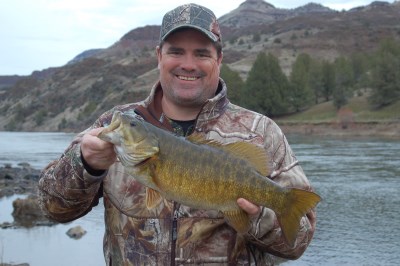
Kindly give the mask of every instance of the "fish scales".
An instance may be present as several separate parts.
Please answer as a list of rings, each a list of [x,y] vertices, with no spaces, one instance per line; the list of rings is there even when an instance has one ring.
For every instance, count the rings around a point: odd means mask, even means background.
[[[273,172],[267,167],[269,159],[263,148],[244,142],[228,144],[224,145],[202,139],[196,135],[192,136],[187,139],[179,137],[132,116],[117,112],[113,116],[112,123],[99,134],[99,138],[114,144],[117,154],[127,171],[138,181],[148,187],[147,207],[152,209],[162,197],[179,202],[190,207],[200,209],[213,209],[221,211],[230,225],[234,227],[239,233],[246,233],[249,227],[249,217],[237,204],[237,198],[245,198],[258,205],[272,209],[276,215],[288,244],[293,247],[299,227],[301,217],[320,201],[320,197],[312,192],[294,188],[284,188],[266,177]]]

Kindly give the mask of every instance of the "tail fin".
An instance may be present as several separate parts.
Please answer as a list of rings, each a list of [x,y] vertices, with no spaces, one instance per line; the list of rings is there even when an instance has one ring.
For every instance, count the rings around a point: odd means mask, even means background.
[[[295,243],[297,233],[298,233],[300,225],[300,220],[310,209],[314,208],[321,199],[320,196],[315,193],[308,191],[295,188],[291,188],[287,196],[287,201],[285,205],[283,210],[279,213],[277,213],[277,218],[282,230],[284,236],[288,244],[293,247]]]

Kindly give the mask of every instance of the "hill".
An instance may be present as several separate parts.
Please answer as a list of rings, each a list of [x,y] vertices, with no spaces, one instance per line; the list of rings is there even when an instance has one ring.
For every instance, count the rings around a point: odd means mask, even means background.
[[[398,139],[400,130],[400,100],[393,104],[377,110],[371,109],[367,100],[367,95],[351,97],[350,102],[337,111],[331,101],[318,104],[305,111],[292,115],[274,119],[280,126],[285,133],[290,134],[299,134],[331,136],[369,136],[394,138]]]
[[[160,25],[153,25],[132,29],[113,45],[105,49],[97,49],[83,52],[63,67],[51,68],[41,71],[35,71],[32,75],[16,80],[12,86],[0,92],[0,130],[33,131],[72,131],[77,132],[89,126],[99,115],[114,105],[143,99],[158,78],[157,64],[154,49],[158,42]],[[239,73],[244,80],[258,53],[262,51],[273,53],[278,59],[285,73],[289,73],[296,56],[306,52],[314,58],[332,60],[341,55],[347,56],[357,51],[375,51],[381,38],[390,37],[400,40],[400,29],[398,25],[399,3],[374,2],[367,6],[360,7],[347,11],[335,11],[317,4],[309,4],[293,9],[280,9],[262,0],[247,0],[236,9],[220,18],[221,29],[223,36],[224,62]]]

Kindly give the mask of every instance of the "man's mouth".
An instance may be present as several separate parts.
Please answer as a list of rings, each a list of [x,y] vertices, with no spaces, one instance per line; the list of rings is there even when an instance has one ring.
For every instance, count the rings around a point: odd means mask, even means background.
[[[190,76],[191,77],[187,76],[183,76],[179,75],[177,76],[180,80],[193,81],[194,81],[198,79],[200,77],[196,77]]]

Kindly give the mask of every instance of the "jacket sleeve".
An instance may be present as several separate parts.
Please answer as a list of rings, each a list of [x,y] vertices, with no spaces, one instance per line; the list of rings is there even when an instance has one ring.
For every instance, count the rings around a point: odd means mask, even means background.
[[[68,222],[76,219],[84,215],[90,211],[93,206],[97,205],[102,192],[101,185],[103,179],[107,172],[100,176],[94,176],[89,174],[84,167],[81,159],[80,144],[83,136],[86,130],[76,136],[70,145],[58,160],[52,162],[42,171],[39,182],[39,203],[46,216],[59,222]]]
[[[247,235],[249,241],[264,251],[279,257],[290,259],[297,259],[302,255],[311,241],[315,230],[316,222],[316,214],[315,209],[310,210],[307,214],[303,216],[300,222],[300,228],[293,248],[286,244],[280,227],[274,212],[270,209],[263,207],[260,216],[252,221],[252,227]],[[312,188],[301,167],[296,162],[296,158],[280,128],[271,120],[267,119],[267,121],[264,125],[265,131],[265,145],[268,152],[272,155],[275,171],[283,171],[272,180],[284,187],[294,187],[312,191]]]

